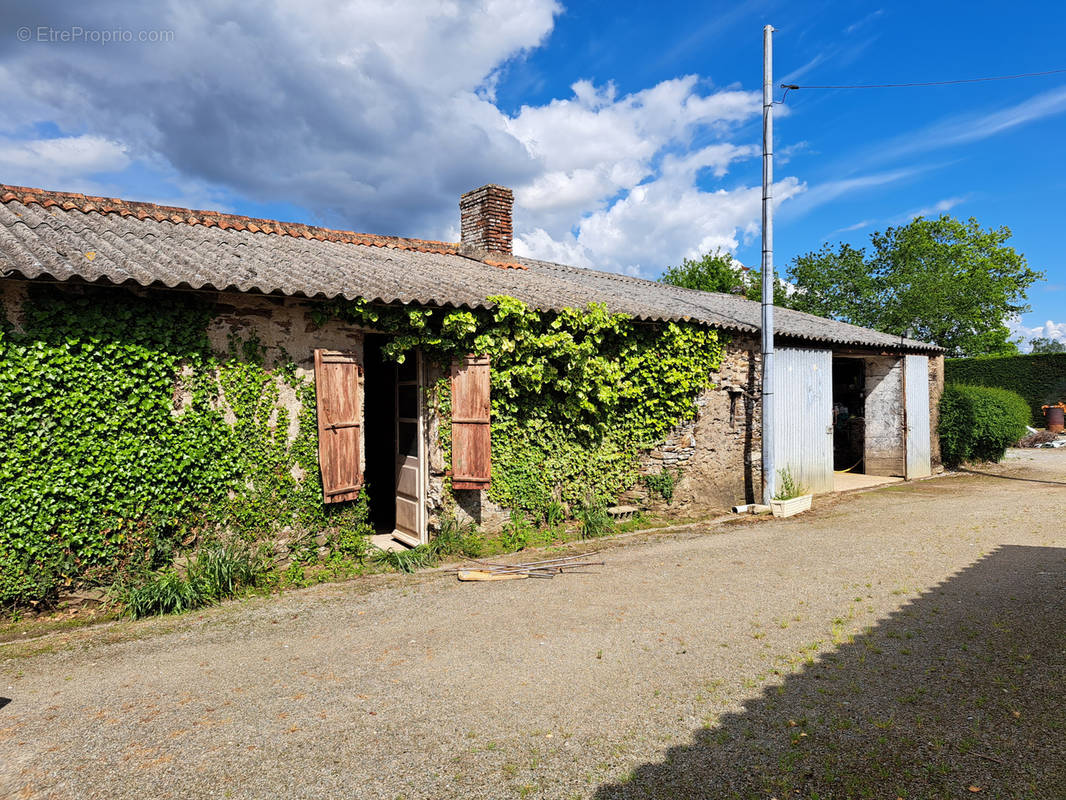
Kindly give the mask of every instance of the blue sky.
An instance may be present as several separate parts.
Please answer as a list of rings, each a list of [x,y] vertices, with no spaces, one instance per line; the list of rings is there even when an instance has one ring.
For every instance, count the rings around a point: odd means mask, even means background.
[[[745,264],[758,264],[761,28],[774,24],[776,80],[804,85],[934,81],[1066,68],[1063,4],[785,2],[641,4],[515,0],[395,3],[197,2],[166,0],[151,4],[5,3],[0,58],[0,181],[309,221],[373,232],[455,239],[458,193],[491,180],[516,189],[516,250],[532,255],[655,278],[665,265],[716,247],[731,249]],[[866,243],[870,232],[940,211],[1013,230],[1013,243],[1048,280],[1031,290],[1032,311],[1016,323],[1020,336],[1049,335],[1066,341],[1066,262],[1060,242],[1066,190],[1066,73],[1042,78],[932,88],[792,91],[777,112],[777,265],[828,242]]]

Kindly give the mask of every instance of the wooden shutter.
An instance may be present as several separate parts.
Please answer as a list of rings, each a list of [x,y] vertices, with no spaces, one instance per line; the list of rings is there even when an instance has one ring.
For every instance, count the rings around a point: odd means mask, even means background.
[[[319,445],[319,458],[323,489],[323,502],[328,504],[356,499],[363,484],[361,461],[361,428],[362,416],[359,399],[359,380],[362,370],[354,353],[316,349],[314,353]]]
[[[451,380],[452,396],[452,489],[483,489],[489,486],[491,469],[490,458],[490,364],[488,356],[470,356],[452,364]]]

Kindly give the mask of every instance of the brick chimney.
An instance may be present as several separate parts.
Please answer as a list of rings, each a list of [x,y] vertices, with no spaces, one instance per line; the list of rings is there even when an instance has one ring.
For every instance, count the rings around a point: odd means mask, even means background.
[[[473,250],[512,254],[513,227],[512,222],[513,192],[509,189],[498,185],[490,184],[463,194],[460,199],[461,225],[461,246]]]

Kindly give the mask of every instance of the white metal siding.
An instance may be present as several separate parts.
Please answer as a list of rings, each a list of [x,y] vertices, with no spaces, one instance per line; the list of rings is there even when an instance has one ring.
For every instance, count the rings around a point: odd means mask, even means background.
[[[774,449],[777,470],[789,469],[794,479],[813,492],[833,491],[832,406],[832,354],[830,350],[795,348],[779,348],[775,352],[773,395],[775,416]]]
[[[908,354],[905,358],[906,402],[907,427],[906,434],[906,478],[911,479],[931,475],[930,450],[929,376],[927,356]]]

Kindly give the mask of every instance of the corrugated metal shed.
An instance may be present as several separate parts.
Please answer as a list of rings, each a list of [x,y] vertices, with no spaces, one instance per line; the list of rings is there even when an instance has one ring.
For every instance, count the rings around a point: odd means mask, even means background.
[[[641,320],[688,320],[727,330],[756,332],[760,323],[760,304],[734,296],[689,290],[611,273],[510,256],[503,261],[465,256],[456,244],[395,239],[179,209],[86,198],[74,203],[69,197],[36,191],[32,196],[7,190],[0,203],[0,276],[64,281],[74,279],[119,284],[304,296],[316,298],[363,298],[375,302],[480,308],[491,307],[490,295],[511,295],[538,309],[555,311],[596,302]],[[775,312],[776,334],[810,341],[900,350],[900,338],[779,307]],[[904,349],[930,352],[937,347],[905,339]]]

